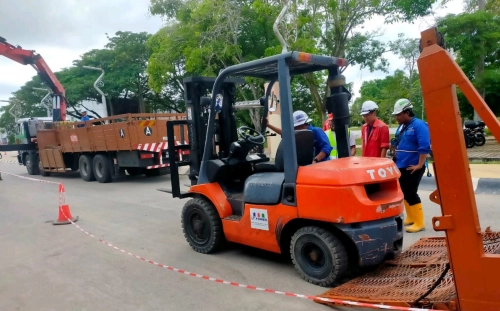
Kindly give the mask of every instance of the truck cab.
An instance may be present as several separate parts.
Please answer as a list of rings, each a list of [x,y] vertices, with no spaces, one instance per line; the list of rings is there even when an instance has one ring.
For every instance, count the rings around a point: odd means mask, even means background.
[[[34,117],[30,118],[21,118],[16,121],[15,130],[15,144],[20,145],[28,144],[32,142],[32,139],[37,137],[37,128],[39,123],[53,122],[52,117]],[[25,160],[29,152],[26,150],[18,150],[18,155],[17,157],[19,165],[26,165]]]

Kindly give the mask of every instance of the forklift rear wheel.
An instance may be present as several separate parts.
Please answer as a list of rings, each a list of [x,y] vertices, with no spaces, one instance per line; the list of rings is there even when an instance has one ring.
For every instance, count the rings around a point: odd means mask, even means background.
[[[223,234],[222,223],[217,211],[211,202],[210,202],[205,199],[195,198],[188,201],[183,208],[181,220],[184,235],[190,246],[197,252],[206,254],[214,252],[221,246],[224,239]]]
[[[94,157],[92,164],[93,162],[93,169],[94,175],[96,179],[99,183],[108,183],[112,181],[112,174],[110,162],[106,156],[107,155],[99,154]]]
[[[313,284],[325,287],[332,286],[335,282],[341,278],[346,271],[348,266],[348,255],[341,241],[332,233],[322,228],[314,226],[300,228],[292,237],[290,247],[291,258],[296,269],[305,280]]]
[[[80,175],[83,180],[88,182],[96,180],[94,175],[93,168],[93,163],[91,155],[83,154],[79,157],[79,171]]]

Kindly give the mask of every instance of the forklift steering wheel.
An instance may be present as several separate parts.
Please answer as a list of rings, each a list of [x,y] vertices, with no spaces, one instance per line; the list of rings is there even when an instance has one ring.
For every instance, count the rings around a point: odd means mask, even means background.
[[[246,142],[257,145],[261,145],[265,143],[265,137],[260,133],[254,129],[246,126],[242,126],[237,129],[237,131],[238,135],[242,137]]]

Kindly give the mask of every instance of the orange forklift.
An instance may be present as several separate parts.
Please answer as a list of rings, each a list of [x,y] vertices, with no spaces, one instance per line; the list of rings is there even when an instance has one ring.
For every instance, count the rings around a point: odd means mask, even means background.
[[[394,260],[387,261],[375,271],[352,280],[321,295],[322,298],[353,301],[390,306],[432,310],[479,311],[500,311],[500,288],[497,283],[500,278],[500,232],[487,228],[483,231],[480,226],[463,133],[460,112],[457,100],[456,87],[458,86],[500,144],[500,123],[464,73],[445,49],[444,39],[434,27],[421,33],[421,54],[418,60],[418,67],[433,149],[434,167],[437,189],[430,196],[431,201],[441,206],[441,215],[436,215],[432,220],[434,231],[445,231],[446,237],[423,238],[403,252]],[[318,300],[317,302],[332,305],[336,304]]]
[[[398,181],[400,173],[392,160],[381,158],[349,157],[348,128],[350,121],[348,102],[351,95],[345,87],[345,78],[339,71],[347,63],[344,59],[297,52],[287,52],[281,54],[229,67],[221,71],[217,78],[195,77],[184,80],[187,119],[167,122],[167,134],[171,141],[175,126],[187,125],[190,145],[169,146],[169,152],[190,149],[190,158],[187,162],[170,158],[172,189],[163,190],[178,198],[189,198],[182,211],[182,226],[186,240],[196,252],[211,253],[222,247],[225,240],[280,254],[289,254],[298,273],[308,282],[322,286],[332,286],[352,268],[376,265],[401,252],[403,243],[403,197]],[[326,70],[331,94],[327,99],[327,110],[334,115],[339,159],[313,164],[313,131],[294,129],[290,80],[292,76]],[[267,123],[263,121],[260,132],[245,126],[237,127],[235,115],[237,85],[245,82],[233,77],[251,77],[271,82],[264,97],[257,101],[265,121],[268,114],[273,83],[279,83],[280,93],[282,139],[278,147],[274,163],[263,152],[249,153],[254,149],[264,144]],[[189,165],[191,185],[188,192],[181,192],[177,166]]]

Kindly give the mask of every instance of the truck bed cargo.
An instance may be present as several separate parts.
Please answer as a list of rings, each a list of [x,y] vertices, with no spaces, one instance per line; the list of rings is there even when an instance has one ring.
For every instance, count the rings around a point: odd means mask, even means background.
[[[37,129],[37,137],[39,149],[60,149],[62,153],[123,151],[140,150],[156,151],[158,149],[166,149],[167,136],[166,127],[167,120],[174,120],[185,119],[185,114],[128,114],[126,115],[119,115],[85,122],[59,123],[46,124],[40,123],[44,128]],[[177,128],[175,135],[177,141],[183,141],[186,136],[187,139],[187,127],[182,134]]]
[[[160,170],[169,167],[168,143],[166,121],[186,119],[186,114],[125,114],[82,122],[36,122],[36,131],[33,127],[33,121],[23,127],[27,140],[32,142],[32,150],[21,151],[19,155],[19,161],[27,167],[28,173],[33,175],[40,174],[47,176],[54,172],[63,173],[69,170],[75,171],[79,170],[82,178],[86,181],[110,182],[113,175],[124,175],[126,170],[130,176],[144,174],[148,176],[158,175]],[[180,145],[187,144],[187,128],[174,128],[174,145]],[[185,160],[190,151],[185,150],[174,155],[178,160]]]

